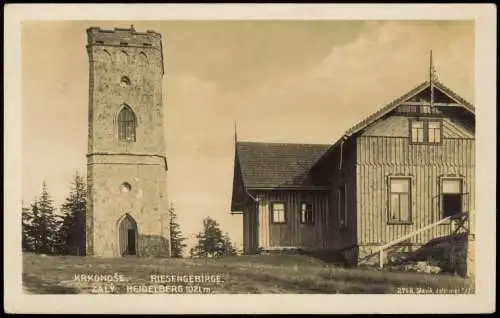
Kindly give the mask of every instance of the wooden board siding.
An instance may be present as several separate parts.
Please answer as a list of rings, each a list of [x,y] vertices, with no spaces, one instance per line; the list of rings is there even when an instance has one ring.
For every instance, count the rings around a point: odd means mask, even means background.
[[[250,236],[249,227],[249,222],[248,213],[245,212],[247,211],[243,211],[243,250],[244,254],[248,254],[250,249],[250,245],[249,234]]]
[[[235,156],[233,176],[233,182],[231,202],[231,212],[241,211],[248,200],[248,195],[246,194],[242,177],[241,168],[237,156]]]
[[[416,145],[410,144],[408,138],[377,137],[371,136],[362,136],[358,138],[358,154],[356,162],[359,165],[436,165],[459,166],[475,166],[475,139],[443,139],[442,144],[436,145]]]
[[[357,150],[355,138],[351,138],[335,148],[322,163],[314,168],[314,179],[316,183],[329,188],[328,196],[329,198],[329,203],[326,220],[327,236],[326,248],[330,250],[336,250],[354,246],[357,242],[357,206],[356,165]],[[341,228],[339,221],[339,188],[344,181],[348,187],[348,200],[347,205],[348,209],[347,222],[347,228]]]
[[[288,190],[290,191],[281,190],[265,191],[252,191],[252,195],[259,198],[258,209],[258,233],[259,237],[258,242],[260,247],[264,249],[270,248],[291,247],[300,247],[314,249],[323,249],[326,244],[326,213],[328,209],[328,197],[326,192],[322,191]],[[286,223],[282,224],[276,224],[271,222],[271,202],[285,202]],[[300,205],[304,200],[312,204],[314,216],[314,224],[310,225],[300,223]]]
[[[443,139],[442,145],[410,145],[408,138],[373,137],[362,136],[357,138],[357,157],[356,164],[358,192],[358,233],[359,244],[380,244],[389,242],[397,238],[441,219],[440,196],[440,177],[447,176],[451,177],[458,176],[463,178],[464,184],[463,193],[470,193],[463,203],[465,208],[474,208],[475,156],[475,141],[471,139]],[[412,176],[412,189],[411,196],[413,225],[388,225],[388,176]],[[413,237],[411,243],[421,244],[428,242],[430,239],[449,234],[450,225],[443,225]]]
[[[270,220],[271,222],[270,212],[267,196],[262,194],[257,196],[259,200],[258,207],[258,228],[259,234],[258,232],[259,247],[265,249],[270,248]]]
[[[355,139],[351,139],[342,146],[342,152],[338,149],[330,159],[328,172],[329,176],[330,194],[329,221],[328,225],[329,233],[327,245],[327,249],[338,250],[350,247],[357,243],[357,207],[356,203],[357,199],[356,172],[356,146]],[[347,206],[348,210],[347,221],[347,227],[341,227],[340,223],[339,198],[339,188],[343,183],[347,183]]]
[[[360,134],[363,136],[377,136],[400,137],[409,137],[409,118],[405,116],[397,115],[389,116],[376,122],[366,129]],[[443,138],[467,138],[474,139],[474,132],[469,129],[465,123],[455,118],[442,118],[443,124]]]
[[[244,254],[255,254],[258,249],[258,236],[259,234],[258,223],[256,205],[253,201],[250,200],[245,207],[245,211],[243,212],[244,246]]]

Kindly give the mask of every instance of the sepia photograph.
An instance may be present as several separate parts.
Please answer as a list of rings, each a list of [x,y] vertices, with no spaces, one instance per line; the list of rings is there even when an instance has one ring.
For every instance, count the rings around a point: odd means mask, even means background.
[[[480,97],[478,85],[495,90],[494,75],[478,80],[479,60],[495,60],[478,48],[479,18],[406,18],[358,14],[357,19],[262,16],[218,19],[199,16],[201,8],[179,10],[194,14],[186,19],[154,15],[142,18],[123,7],[124,15],[106,19],[106,14],[82,15],[76,5],[67,7],[68,16],[53,14],[44,19],[16,18],[18,74],[12,84],[19,94],[18,100],[6,99],[6,109],[17,108],[17,130],[3,139],[18,148],[15,161],[18,187],[7,188],[14,210],[4,226],[14,233],[8,245],[18,259],[19,289],[22,296],[94,295],[104,303],[106,295],[138,297],[123,302],[145,299],[170,299],[169,308],[156,308],[158,313],[176,312],[171,305],[189,296],[198,297],[197,304],[217,295],[241,295],[241,305],[262,294],[299,296],[288,302],[308,302],[308,295],[338,296],[397,295],[438,297],[479,296],[479,273],[493,278],[495,253],[483,259],[478,245],[496,253],[477,239],[496,236],[493,178],[479,183],[495,169],[494,136],[476,140],[476,134],[496,131],[483,125],[495,113],[495,99]],[[494,311],[493,297],[483,299],[482,308]],[[482,6],[487,18],[497,20],[492,7]],[[277,298],[270,298],[276,310],[288,312]],[[467,311],[454,298],[455,310]],[[476,109],[484,121],[476,126]],[[483,292],[495,292],[495,287],[484,286]],[[152,7],[135,5],[152,14]],[[371,308],[376,313],[383,304]]]

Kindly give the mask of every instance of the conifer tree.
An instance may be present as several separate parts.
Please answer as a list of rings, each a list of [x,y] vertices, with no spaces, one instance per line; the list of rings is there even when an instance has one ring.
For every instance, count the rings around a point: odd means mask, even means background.
[[[48,192],[47,186],[45,182],[42,183],[42,192],[40,198],[36,199],[35,200],[32,205],[33,218],[32,223],[32,237],[34,241],[34,251],[38,253],[56,253],[58,223],[55,214],[54,202]]]
[[[30,252],[34,250],[33,229],[32,225],[33,219],[33,214],[31,208],[25,207],[23,204],[22,209],[22,250],[28,252]]]
[[[231,241],[228,233],[226,232],[223,237],[223,249],[224,255],[229,256],[233,256],[237,255],[236,249]]]
[[[226,255],[227,249],[226,251],[225,239],[219,226],[218,222],[207,216],[203,221],[203,230],[196,235],[197,240],[197,244],[194,248],[194,252],[196,256],[211,257],[216,257]]]
[[[58,249],[60,253],[74,255],[84,255],[85,241],[85,228],[86,202],[87,191],[84,178],[76,173],[69,195],[61,207],[63,214],[59,231]]]
[[[169,208],[170,224],[170,229],[171,251],[171,256],[175,258],[182,258],[184,248],[188,245],[184,244],[185,239],[182,235],[180,228],[180,226],[177,222],[177,216],[174,208],[172,203]]]

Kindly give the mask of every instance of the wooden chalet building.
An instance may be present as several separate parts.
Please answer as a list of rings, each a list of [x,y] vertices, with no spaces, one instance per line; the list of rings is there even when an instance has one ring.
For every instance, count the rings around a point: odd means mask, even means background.
[[[475,193],[475,110],[473,106],[444,85],[432,77],[368,117],[350,129],[332,145],[286,144],[243,142],[236,141],[231,213],[243,213],[244,253],[256,253],[262,250],[298,249],[339,252],[347,260],[356,263],[377,252],[380,247],[413,232],[417,233],[404,242],[405,246],[419,247],[433,239],[451,235],[453,230],[444,218],[473,210]],[[415,232],[426,227],[430,229],[419,233]]]
[[[329,187],[315,185],[311,177],[310,170],[314,164],[329,147],[325,145],[285,144],[270,143],[236,142],[236,152],[231,210],[234,212],[243,211],[244,253],[255,253],[260,249],[267,250],[303,247],[314,249],[328,248],[326,237],[329,230],[325,221],[329,212],[328,199]]]

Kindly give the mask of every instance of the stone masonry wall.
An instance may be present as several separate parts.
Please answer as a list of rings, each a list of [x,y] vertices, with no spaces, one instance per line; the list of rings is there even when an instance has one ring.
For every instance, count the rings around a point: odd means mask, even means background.
[[[152,31],[141,33],[131,29],[102,30],[98,28],[87,29],[88,43],[87,48],[90,66],[89,93],[88,185],[89,189],[87,222],[87,254],[103,256],[119,256],[118,222],[127,214],[135,220],[138,230],[138,255],[170,256],[170,236],[166,180],[167,169],[164,140],[162,92],[163,58],[160,34]],[[123,107],[131,107],[137,119],[136,141],[119,141],[118,136],[118,114]],[[130,192],[122,192],[120,187],[125,181],[132,186]],[[121,81],[124,77],[128,78],[128,84]]]
[[[128,213],[137,223],[139,238],[138,244],[139,248],[138,252],[139,256],[152,255],[152,250],[159,256],[169,256],[169,229],[168,208],[165,194],[166,190],[166,174],[161,158],[152,157],[150,161],[156,161],[156,164],[143,164],[143,165],[119,163],[93,163],[92,203],[93,221],[94,225],[93,232],[93,246],[95,255],[110,256],[117,256],[119,252],[118,239],[118,222]],[[128,192],[120,192],[120,185],[124,182],[130,183],[132,189]],[[156,245],[164,245],[162,250],[158,247],[150,249],[147,242]]]
[[[164,140],[162,92],[162,54],[154,47],[129,47],[98,45],[93,45],[88,47],[91,71],[93,77],[89,107],[91,116],[89,120],[92,127],[89,132],[89,153],[110,151],[135,153],[148,152],[165,153]],[[137,118],[136,143],[118,141],[117,117],[119,112],[125,105],[133,110]],[[121,80],[125,76],[131,81],[129,86],[122,85]]]

